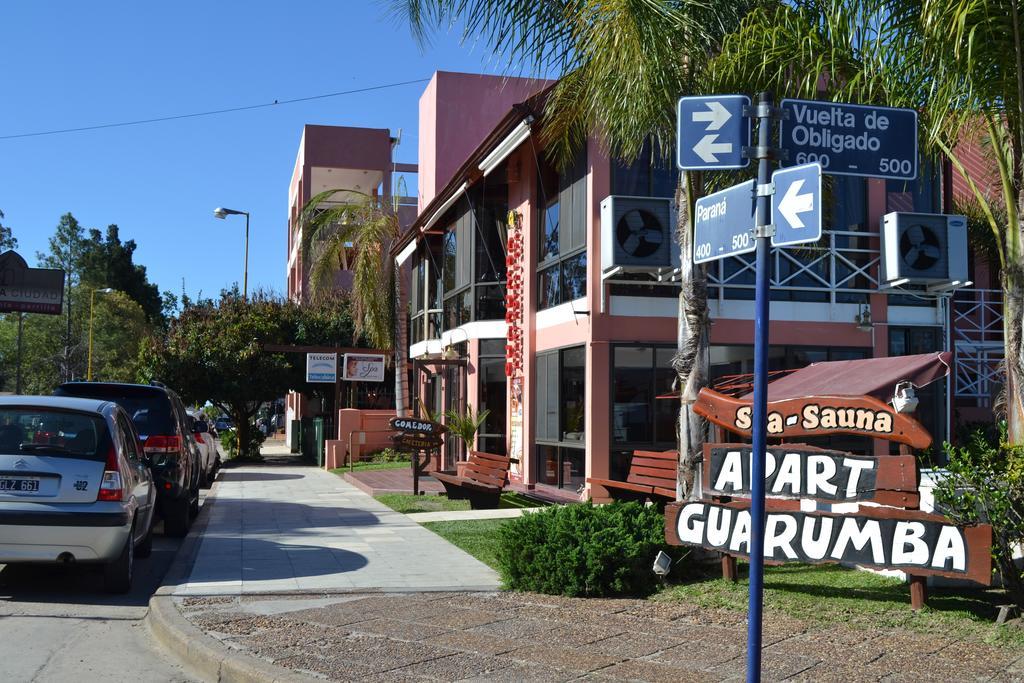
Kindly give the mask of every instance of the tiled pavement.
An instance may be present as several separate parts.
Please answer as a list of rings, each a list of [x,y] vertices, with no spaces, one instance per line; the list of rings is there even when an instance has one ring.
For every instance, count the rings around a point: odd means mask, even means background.
[[[743,612],[711,609],[677,601],[577,599],[516,593],[405,593],[290,597],[255,596],[230,599],[187,598],[178,603],[187,618],[226,645],[289,668],[336,681],[568,681],[572,680],[673,682],[744,681],[746,628]],[[891,628],[863,628],[841,623],[824,626],[766,611],[762,680],[814,682],[1024,681],[1024,649]]]
[[[208,523],[187,581],[177,586],[175,595],[215,595],[269,592],[350,590],[355,589],[431,590],[443,589],[492,590],[498,587],[498,577],[492,569],[401,514],[391,510],[335,475],[313,467],[297,465],[258,465],[224,469],[212,495]]]

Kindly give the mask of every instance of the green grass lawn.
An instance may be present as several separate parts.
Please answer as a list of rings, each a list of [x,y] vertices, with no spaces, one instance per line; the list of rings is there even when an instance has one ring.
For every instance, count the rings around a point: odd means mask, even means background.
[[[366,461],[354,463],[352,471],[391,470],[394,469],[411,469],[411,463],[408,461],[386,462],[374,462]],[[330,470],[333,473],[339,475],[350,471],[348,465]]]
[[[909,586],[902,581],[868,572],[831,565],[784,565],[765,567],[764,590],[765,611],[776,610],[795,618],[821,623],[842,623],[865,628],[903,628],[921,632],[977,638],[995,643],[1024,647],[1024,629],[1010,628],[996,629],[993,624],[999,605],[1009,601],[996,589],[946,589],[930,588],[927,606],[917,613],[910,609]],[[668,588],[651,599],[656,600],[679,600],[705,607],[744,611],[748,608],[747,564],[740,562],[740,581],[734,583],[718,578],[696,578]]]
[[[395,510],[404,514],[425,512],[448,511],[470,510],[469,500],[450,500],[444,495],[429,495],[415,496],[411,494],[378,494],[376,499]],[[516,493],[502,493],[499,508],[522,508],[543,506],[543,504],[526,498]]]
[[[494,519],[490,520],[478,520],[427,522],[422,525],[491,567],[497,570],[497,530],[510,520],[506,519]]]

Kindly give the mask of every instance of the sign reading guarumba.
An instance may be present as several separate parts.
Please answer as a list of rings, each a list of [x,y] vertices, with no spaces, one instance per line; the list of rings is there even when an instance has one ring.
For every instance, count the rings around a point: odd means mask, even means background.
[[[770,497],[791,498],[808,498],[830,502],[869,501],[903,507],[916,507],[919,501],[916,463],[913,455],[881,457],[861,456],[799,444],[780,445],[767,448],[765,467],[765,494]],[[748,496],[751,492],[751,447],[741,444],[704,444],[703,487],[705,494],[724,496]]]
[[[921,424],[911,417],[895,412],[892,407],[870,396],[818,396],[809,398],[787,399],[768,403],[767,433],[770,438],[792,438],[843,433],[881,438],[907,444],[915,448],[925,448],[931,444],[931,437]],[[752,425],[752,406],[750,401],[733,398],[705,388],[701,390],[693,410],[712,422],[738,434],[750,435]]]
[[[971,580],[988,585],[991,577],[991,526],[985,525],[958,528],[942,516],[887,507],[862,507],[856,514],[840,515],[816,512],[767,511],[764,541],[764,559],[771,562],[848,563],[880,568],[901,569],[913,574],[932,574]],[[669,504],[666,508],[666,538],[669,543],[695,545],[733,555],[749,556],[751,516],[746,503],[719,504],[702,501]]]

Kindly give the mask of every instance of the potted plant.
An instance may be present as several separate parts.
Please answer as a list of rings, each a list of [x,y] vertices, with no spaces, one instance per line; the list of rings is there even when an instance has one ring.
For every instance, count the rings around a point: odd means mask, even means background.
[[[454,409],[445,412],[446,424],[449,434],[461,440],[465,444],[467,451],[474,448],[476,435],[491,411],[486,409],[474,416],[472,407],[467,407],[464,413]],[[461,477],[464,473],[465,461],[456,462],[456,474]]]

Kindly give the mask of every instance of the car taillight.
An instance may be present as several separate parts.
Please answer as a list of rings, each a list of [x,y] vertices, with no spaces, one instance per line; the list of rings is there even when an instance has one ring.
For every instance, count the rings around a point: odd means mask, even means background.
[[[205,443],[201,433],[196,432],[195,434],[194,432],[194,437],[198,443],[203,444]]]
[[[117,453],[116,449],[112,444],[108,452],[106,462],[99,489],[97,499],[99,501],[121,501],[123,494],[122,482]]]
[[[144,447],[144,451],[148,454],[170,454],[179,455],[182,449],[182,440],[180,436],[176,435],[171,436],[155,435],[151,435],[145,440]]]

